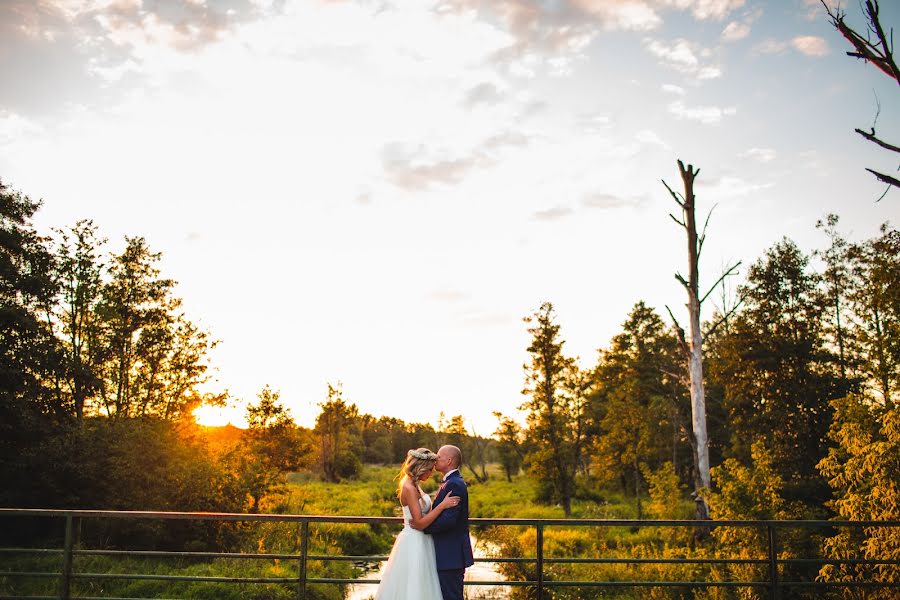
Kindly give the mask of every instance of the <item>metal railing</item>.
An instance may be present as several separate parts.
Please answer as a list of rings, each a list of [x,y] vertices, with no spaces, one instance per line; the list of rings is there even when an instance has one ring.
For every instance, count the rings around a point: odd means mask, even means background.
[[[535,527],[534,556],[477,558],[478,562],[519,563],[534,567],[533,578],[501,581],[466,581],[466,586],[488,586],[531,587],[539,599],[548,598],[552,589],[566,587],[597,588],[638,588],[661,587],[706,588],[759,588],[763,597],[778,600],[783,590],[793,588],[877,588],[900,589],[900,576],[887,581],[849,580],[838,581],[786,580],[783,567],[833,564],[863,566],[900,565],[897,559],[871,559],[787,558],[778,556],[778,532],[790,529],[824,529],[832,532],[841,529],[869,530],[887,528],[891,535],[900,536],[900,521],[725,521],[472,518],[472,527]],[[5,595],[0,586],[0,600],[16,598],[77,600],[100,600],[71,594],[73,580],[152,580],[172,582],[209,582],[227,584],[273,583],[293,586],[298,600],[306,600],[310,584],[378,584],[378,579],[309,577],[308,566],[311,561],[380,562],[387,556],[314,555],[309,553],[310,524],[401,524],[400,518],[385,517],[121,511],[30,509],[0,508],[0,519],[19,517],[62,519],[65,525],[62,548],[0,548],[0,564],[7,564],[3,556],[14,555],[61,556],[59,571],[13,571],[0,567],[0,582],[28,578],[58,579],[58,596]],[[295,523],[299,525],[299,553],[247,553],[86,549],[77,547],[76,536],[79,522],[90,519],[165,520]],[[555,527],[630,528],[653,527],[687,528],[697,531],[725,527],[756,529],[764,536],[766,557],[756,558],[588,558],[547,556],[544,532]],[[74,559],[80,556],[268,560],[291,561],[296,564],[297,577],[235,577],[172,575],[149,573],[103,573],[79,572],[74,569]],[[566,580],[548,578],[548,568],[555,564],[563,565],[592,564],[649,565],[680,564],[713,565],[757,565],[766,576],[757,580],[709,581],[632,581]]]

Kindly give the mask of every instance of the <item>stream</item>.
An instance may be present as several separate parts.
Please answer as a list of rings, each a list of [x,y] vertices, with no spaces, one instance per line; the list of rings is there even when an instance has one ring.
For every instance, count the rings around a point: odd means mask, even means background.
[[[492,585],[488,586],[468,586],[464,587],[466,600],[491,600],[507,598],[511,589],[507,586]],[[496,564],[489,562],[476,562],[474,566],[467,569],[465,577],[466,581],[503,581],[501,574],[497,571]],[[377,587],[373,584],[353,584],[348,586],[345,600],[369,600],[374,597]],[[475,558],[485,558],[491,555],[492,545],[486,541],[478,540],[474,535],[470,535]],[[371,563],[362,578],[380,579],[381,571],[385,563],[381,563],[377,565]]]

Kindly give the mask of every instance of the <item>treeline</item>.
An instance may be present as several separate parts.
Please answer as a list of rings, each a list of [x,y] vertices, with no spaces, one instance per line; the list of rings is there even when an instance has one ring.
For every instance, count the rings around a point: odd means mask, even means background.
[[[314,428],[298,427],[276,391],[265,386],[247,407],[248,429],[199,427],[191,414],[198,405],[227,402],[228,393],[203,391],[209,378],[209,352],[217,342],[187,317],[175,292],[176,282],[161,275],[160,254],[152,251],[144,238],[126,237],[122,252],[109,252],[97,226],[86,220],[42,237],[32,222],[40,204],[0,183],[0,481],[0,506],[21,507],[238,512],[263,510],[266,497],[281,490],[285,472],[304,469],[332,481],[357,477],[364,462],[400,464],[409,448],[451,441],[468,447],[486,447],[486,439],[470,445],[460,416],[437,431],[432,426],[360,413],[355,405],[344,400],[339,386],[329,386]],[[103,531],[104,540],[127,535],[134,543],[149,545],[223,547],[228,529],[201,524],[196,532],[141,526],[139,535],[119,524],[115,532]],[[26,524],[23,535],[33,535]]]
[[[816,226],[823,231],[823,247],[806,253],[788,238],[777,242],[747,269],[743,283],[731,294],[723,294],[717,311],[706,324],[705,359],[706,400],[713,489],[698,489],[708,501],[713,519],[811,519],[894,520],[900,518],[900,297],[900,232],[886,224],[874,238],[852,243],[840,235],[838,218],[832,214]],[[541,483],[541,500],[559,504],[571,515],[573,502],[602,500],[611,490],[627,493],[634,501],[638,517],[687,518],[695,516],[686,500],[697,483],[687,358],[676,327],[643,302],[637,302],[595,364],[586,369],[564,351],[564,339],[552,305],[547,302],[526,320],[532,338],[526,370],[526,426],[519,430],[511,419],[502,418],[498,435],[500,456],[523,457],[525,466]],[[802,547],[821,547],[826,557],[896,557],[897,535],[886,529],[816,540],[812,532],[780,541],[785,556],[802,555]],[[715,529],[708,549],[712,556],[754,556],[762,541],[750,533]],[[825,566],[819,576],[835,579],[852,575],[856,566]],[[890,581],[897,569],[887,566],[874,569],[876,580]],[[695,548],[696,539],[671,540],[672,547]]]

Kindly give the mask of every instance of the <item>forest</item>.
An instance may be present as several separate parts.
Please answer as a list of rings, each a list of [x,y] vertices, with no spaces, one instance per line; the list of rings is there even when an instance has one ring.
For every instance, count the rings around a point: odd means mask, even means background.
[[[8,507],[128,509],[228,512],[272,511],[284,500],[286,475],[296,472],[331,483],[356,481],[369,465],[398,465],[408,448],[453,443],[464,449],[466,477],[476,486],[497,478],[533,480],[532,503],[558,507],[565,516],[598,514],[590,508],[620,497],[635,518],[693,518],[692,504],[706,504],[711,519],[896,519],[900,498],[900,420],[897,403],[900,372],[900,232],[885,223],[873,238],[852,242],[842,237],[838,215],[828,215],[814,225],[821,231],[822,247],[803,250],[788,238],[778,241],[747,267],[744,279],[729,295],[723,291],[711,320],[702,324],[711,485],[705,488],[698,472],[684,331],[640,300],[622,320],[620,330],[598,353],[595,364],[585,369],[565,352],[565,337],[551,302],[543,303],[522,321],[531,337],[523,377],[522,418],[497,413],[497,429],[489,439],[468,432],[463,415],[444,416],[436,426],[362,414],[337,385],[327,387],[314,428],[297,427],[277,391],[265,386],[246,408],[248,428],[207,428],[196,424],[191,411],[200,404],[222,402],[226,395],[200,391],[208,376],[208,353],[216,342],[181,310],[175,283],[158,270],[159,257],[141,237],[126,238],[122,253],[108,253],[98,227],[88,220],[42,235],[32,223],[40,204],[4,185],[2,189],[2,319],[0,418],[0,505]],[[218,549],[234,541],[228,527],[173,531],[153,527],[136,532],[123,526],[103,531],[107,543],[124,542],[149,547]],[[815,540],[833,557],[855,552],[897,558],[897,538],[876,533]],[[747,551],[758,542],[723,530],[713,532],[715,552]],[[30,524],[3,529],[8,541],[39,538]],[[784,541],[787,552],[814,542],[802,536]],[[886,567],[873,576],[891,578],[896,571]],[[505,551],[516,552],[516,540],[505,540]]]

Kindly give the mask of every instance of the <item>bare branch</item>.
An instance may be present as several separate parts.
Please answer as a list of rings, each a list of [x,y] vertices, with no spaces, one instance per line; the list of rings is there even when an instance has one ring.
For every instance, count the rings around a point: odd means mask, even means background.
[[[703,336],[704,340],[713,334],[719,326],[727,321],[736,311],[741,305],[746,298],[746,294],[741,294],[738,298],[735,304],[715,323],[711,327]]]
[[[900,84],[900,71],[893,57],[893,49],[887,40],[879,18],[879,8],[877,0],[867,0],[866,6],[868,19],[880,42],[883,60],[889,69],[888,73]]]
[[[673,191],[664,180],[661,180],[663,184],[669,192],[673,198],[679,205],[683,210],[685,206],[684,203],[684,198],[679,194]]]
[[[866,14],[870,27],[876,34],[879,40],[879,44],[874,44],[867,40],[845,23],[844,19],[845,15],[840,11],[832,12],[824,1],[821,1],[833,25],[851,44],[855,48],[856,52],[847,52],[848,55],[871,62],[874,66],[895,80],[900,84],[900,72],[892,56],[892,50],[888,44],[878,18],[878,3],[867,0],[866,5]]]
[[[881,147],[894,152],[900,153],[900,147],[891,144],[883,141],[876,137],[874,127],[869,134],[858,128],[854,130],[860,135],[869,141],[874,143]]]
[[[706,238],[706,233],[707,229],[711,216],[717,205],[716,203],[710,210],[706,217],[705,222],[700,235],[698,239],[698,259],[702,251],[702,247],[704,242]]]
[[[683,276],[680,275],[680,273],[675,273],[675,277],[686,289],[690,290],[690,284],[685,280]]]
[[[686,339],[684,329],[680,325],[678,321],[675,317],[668,305],[664,305],[667,311],[671,318],[676,329],[677,334],[679,343],[679,346],[686,355],[689,356],[690,350],[689,346]]]
[[[873,174],[878,179],[884,183],[896,187],[900,187],[900,180],[891,176],[880,173],[872,169],[866,168],[866,170]]]
[[[730,275],[741,265],[741,261],[738,261],[723,273],[700,300],[701,305],[707,298],[718,286],[724,279]]]
[[[686,228],[687,227],[685,223],[681,220],[677,219],[675,216],[670,213],[669,216],[679,225],[684,228]]]

